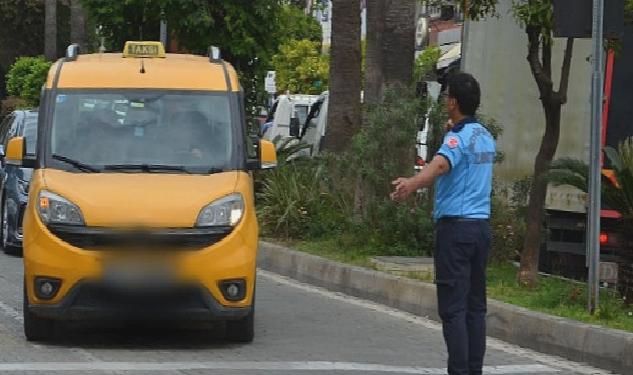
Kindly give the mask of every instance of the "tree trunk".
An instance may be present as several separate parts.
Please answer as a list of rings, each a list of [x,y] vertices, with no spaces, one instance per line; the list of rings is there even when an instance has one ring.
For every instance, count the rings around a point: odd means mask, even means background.
[[[415,49],[415,30],[416,0],[367,0],[367,38],[365,84],[365,99],[367,103],[376,103],[382,101],[384,89],[390,86],[396,86],[407,87],[412,81]]]
[[[47,60],[55,60],[57,57],[57,0],[45,0],[45,49],[44,53]]]
[[[85,27],[86,23],[86,19],[84,10],[79,0],[71,0],[70,6],[71,12],[71,19],[70,23],[71,31],[71,43],[78,43],[85,51],[88,47],[86,41]]]
[[[334,0],[332,14],[332,33],[330,83],[330,98],[327,118],[328,128],[323,140],[323,149],[332,152],[342,152],[350,145],[352,137],[359,130],[361,119],[361,31],[360,0]]]
[[[568,38],[564,57],[561,69],[561,79],[558,91],[554,91],[551,75],[552,42],[542,42],[539,28],[528,25],[526,31],[528,38],[528,54],[527,59],[539,90],[541,103],[544,110],[546,128],[542,140],[540,148],[535,160],[533,181],[529,196],[527,212],[527,225],[524,243],[521,255],[521,262],[518,277],[519,284],[532,288],[537,282],[543,215],[548,183],[547,176],[549,166],[556,152],[560,135],[561,107],[566,103],[574,38]],[[542,47],[542,54],[538,53]],[[540,54],[542,58],[542,63],[539,58]]]
[[[416,14],[416,0],[392,0],[387,2],[389,7],[385,13],[385,30],[383,46],[384,58],[383,74],[384,80],[383,87],[397,87],[408,88],[411,84],[413,72],[415,50]]]
[[[543,215],[548,183],[546,176],[556,151],[560,134],[560,122],[561,104],[557,103],[543,103],[546,119],[546,129],[542,139],[541,147],[536,157],[534,167],[534,175],[527,211],[527,226],[521,258],[519,278],[520,283],[529,287],[533,287],[537,281],[540,248],[542,239],[541,235],[542,231]]]
[[[366,21],[367,27],[366,46],[364,96],[365,103],[370,104],[381,102],[382,97],[382,83],[384,82],[383,71],[383,37],[385,29],[385,0],[367,0],[367,12]]]

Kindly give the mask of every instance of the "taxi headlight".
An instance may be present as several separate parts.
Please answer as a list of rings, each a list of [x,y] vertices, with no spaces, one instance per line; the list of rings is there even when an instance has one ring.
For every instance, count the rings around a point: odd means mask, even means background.
[[[51,224],[84,225],[84,220],[81,211],[77,206],[66,199],[56,194],[46,190],[42,190],[39,194],[38,199],[38,210],[40,217],[45,224]]]
[[[204,207],[200,212],[195,226],[201,227],[216,226],[233,226],[237,225],[243,216],[244,208],[244,201],[242,195],[238,193],[235,193],[219,199]]]

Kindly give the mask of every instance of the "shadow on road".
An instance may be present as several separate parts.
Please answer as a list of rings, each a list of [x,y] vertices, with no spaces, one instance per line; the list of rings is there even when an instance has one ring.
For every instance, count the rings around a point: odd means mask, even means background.
[[[70,346],[88,349],[92,348],[109,349],[172,349],[176,350],[183,349],[233,349],[245,344],[224,341],[224,327],[220,324],[215,326],[203,325],[195,326],[171,323],[149,322],[109,322],[107,323],[68,323],[60,327],[60,333],[57,339],[40,343],[48,345],[63,347]]]

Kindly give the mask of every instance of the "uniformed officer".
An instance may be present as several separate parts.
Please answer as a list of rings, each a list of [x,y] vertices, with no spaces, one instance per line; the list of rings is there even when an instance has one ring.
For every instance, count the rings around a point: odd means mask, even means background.
[[[485,324],[486,306],[486,265],[491,239],[489,222],[495,143],[491,135],[474,117],[480,102],[480,88],[478,83],[470,74],[456,73],[448,79],[448,94],[446,100],[451,125],[436,156],[422,171],[412,178],[399,178],[393,182],[395,189],[391,196],[393,200],[401,201],[420,188],[436,184],[434,218],[436,222],[436,238],[435,259],[438,308],[443,325],[443,332],[448,351],[448,374],[453,375],[477,375],[482,374],[486,332]]]

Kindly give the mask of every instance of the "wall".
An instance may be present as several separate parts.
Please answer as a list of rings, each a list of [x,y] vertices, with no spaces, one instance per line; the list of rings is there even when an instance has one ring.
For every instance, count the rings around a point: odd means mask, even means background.
[[[527,63],[527,36],[511,13],[511,0],[500,0],[498,7],[499,16],[476,22],[469,22],[466,30],[463,69],[467,72],[472,73],[480,82],[482,90],[482,105],[481,112],[496,119],[504,128],[503,136],[498,140],[498,148],[505,153],[506,159],[495,171],[500,182],[507,182],[532,174],[534,159],[539,148],[545,125],[544,115],[539,100],[538,90]],[[567,104],[563,107],[560,141],[556,158],[565,157],[573,157],[588,160],[589,143],[591,73],[591,64],[588,59],[591,53],[591,41],[577,39],[575,42]],[[557,88],[565,43],[565,39],[555,39],[552,68],[554,72],[554,82]]]

